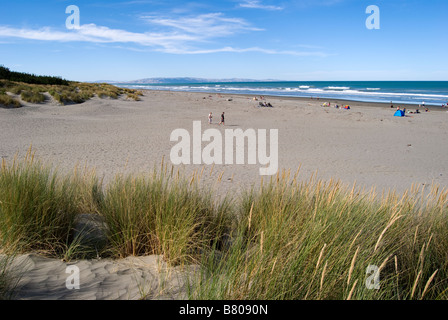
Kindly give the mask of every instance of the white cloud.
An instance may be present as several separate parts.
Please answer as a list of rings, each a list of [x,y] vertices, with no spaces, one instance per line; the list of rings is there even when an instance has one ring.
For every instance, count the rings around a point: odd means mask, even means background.
[[[252,52],[257,52],[266,54],[279,55],[289,55],[305,57],[307,56],[322,57],[327,57],[328,54],[321,52],[315,52],[297,51],[279,50],[267,49],[256,47],[245,48],[223,47],[224,48],[199,50],[188,51],[182,52],[185,54],[197,54],[225,52],[241,53]]]
[[[259,2],[261,1],[258,0],[247,0],[242,3],[239,4],[240,7],[247,8],[257,9],[270,10],[274,11],[277,10],[283,10],[284,8],[282,7],[270,5],[265,5]]]
[[[225,18],[222,13],[211,13],[192,17],[182,17],[177,19],[156,17],[152,16],[144,16],[141,18],[150,23],[161,26],[168,27],[188,33],[193,34],[201,38],[212,38],[230,36],[241,32],[252,31],[263,31],[261,29],[250,26],[248,22],[243,19],[237,18]]]
[[[302,48],[297,51],[277,50],[256,47],[240,48],[229,46],[210,48],[214,39],[224,37],[228,37],[245,32],[262,31],[250,25],[246,20],[238,18],[229,18],[220,13],[211,13],[192,17],[170,18],[148,16],[140,17],[151,24],[162,27],[163,31],[153,32],[134,32],[89,24],[81,25],[78,29],[68,30],[56,30],[48,27],[44,27],[39,29],[15,28],[0,25],[0,38],[16,38],[43,41],[72,42],[85,42],[101,44],[115,44],[123,48],[122,44],[127,44],[127,49],[134,50],[155,51],[174,54],[208,54],[221,52],[238,53],[257,52],[267,54],[290,55],[304,57],[308,56],[321,57],[328,56],[317,48]],[[203,44],[207,42],[207,47]]]
[[[94,24],[81,25],[78,29],[67,31],[59,31],[46,27],[37,30],[24,28],[20,29],[0,26],[0,37],[12,37],[33,40],[50,41],[71,42],[75,41],[101,43],[133,43],[145,46],[164,46],[172,43],[190,41],[195,41],[195,38],[186,34],[173,34],[151,33],[136,33],[118,29],[112,29],[102,26],[97,26]]]

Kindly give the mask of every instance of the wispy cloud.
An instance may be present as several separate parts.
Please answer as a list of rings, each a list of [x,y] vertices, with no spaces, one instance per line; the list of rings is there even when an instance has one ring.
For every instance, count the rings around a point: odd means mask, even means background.
[[[38,29],[16,28],[5,26],[0,26],[0,38],[15,38],[42,41],[71,42],[86,42],[100,44],[110,44],[131,50],[154,51],[175,54],[206,54],[227,52],[232,53],[240,53],[255,52],[267,54],[288,55],[304,57],[310,56],[323,57],[328,56],[318,48],[302,48],[297,51],[289,50],[279,50],[255,47],[239,48],[231,46],[213,47],[216,39],[226,37],[231,37],[241,33],[263,31],[255,27],[245,20],[240,18],[229,18],[220,13],[211,13],[194,16],[174,18],[170,17],[146,16],[139,17],[151,25],[159,26],[161,30],[146,32],[135,32],[119,29],[114,29],[104,26],[99,26],[95,24],[85,24],[76,29],[70,30],[58,30],[48,27]]]
[[[196,40],[186,34],[172,34],[150,33],[136,33],[118,29],[112,29],[102,26],[98,26],[94,24],[81,25],[78,29],[67,31],[60,31],[45,27],[37,30],[24,28],[20,29],[0,26],[0,37],[10,37],[34,40],[49,41],[72,42],[76,41],[87,42],[110,43],[134,43],[146,46],[162,46],[168,43],[174,42],[189,41]]]
[[[271,10],[273,11],[278,10],[282,10],[285,8],[281,7],[272,5],[266,5],[262,4],[259,0],[245,0],[244,2],[239,4],[240,7],[247,8],[256,9]]]
[[[246,20],[239,18],[227,18],[221,13],[210,13],[189,17],[181,17],[177,19],[171,18],[163,18],[155,16],[142,16],[141,18],[147,22],[153,24],[166,27],[170,27],[176,31],[180,31],[197,36],[201,38],[212,38],[230,36],[239,33],[249,31],[262,31],[263,29],[252,27]]]
[[[283,50],[267,49],[258,47],[242,48],[237,48],[229,46],[225,47],[212,49],[196,49],[198,50],[191,49],[183,50],[185,49],[178,50],[174,50],[170,53],[187,54],[202,54],[221,53],[225,52],[232,53],[242,53],[255,52],[273,55],[288,55],[300,57],[326,57],[330,55],[330,54],[320,51],[303,51]]]

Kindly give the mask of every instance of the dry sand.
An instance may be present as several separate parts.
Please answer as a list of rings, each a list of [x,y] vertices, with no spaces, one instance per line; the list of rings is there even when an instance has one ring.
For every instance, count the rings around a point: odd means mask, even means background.
[[[187,272],[191,279],[198,267],[192,266],[187,269],[178,267],[168,267],[161,256],[131,257],[120,260],[110,260],[106,259],[73,261],[68,262],[47,258],[34,254],[27,254],[16,257],[11,265],[13,286],[16,285],[13,291],[12,299],[31,300],[138,300],[142,299],[155,300],[187,300],[186,287]],[[74,271],[69,268],[76,265],[79,272],[79,288],[73,287],[76,283],[73,279]]]
[[[0,157],[11,160],[16,153],[24,155],[31,144],[39,157],[58,166],[63,170],[72,170],[76,164],[95,168],[106,184],[116,173],[149,171],[161,163],[162,157],[169,164],[171,148],[177,143],[170,142],[170,133],[179,127],[192,133],[193,121],[202,121],[203,130],[213,127],[223,132],[227,129],[279,129],[279,168],[295,171],[300,165],[302,178],[307,179],[317,171],[317,176],[324,179],[335,178],[348,185],[354,184],[369,189],[375,186],[377,191],[394,189],[401,193],[415,184],[419,186],[437,184],[444,188],[448,187],[448,173],[446,163],[448,152],[448,113],[444,110],[433,108],[428,113],[410,114],[403,118],[393,117],[395,110],[386,105],[350,102],[351,110],[341,110],[330,107],[322,107],[324,100],[265,97],[275,108],[259,108],[258,103],[249,96],[155,91],[145,91],[141,101],[94,99],[79,105],[60,106],[52,101],[42,105],[27,105],[19,109],[0,109]],[[32,299],[46,298],[71,299],[133,299],[137,297],[135,285],[129,283],[133,275],[124,270],[122,278],[110,272],[114,268],[121,268],[120,262],[82,261],[82,271],[87,272],[86,289],[77,293],[65,292],[65,266],[60,262],[52,262],[31,255],[20,258],[29,262],[30,268],[22,280],[23,290],[19,298]],[[227,165],[205,166],[204,182],[215,185],[218,176],[223,172],[222,182],[216,185],[220,193],[234,193],[260,181],[258,165]],[[200,165],[180,166],[187,173],[203,169]],[[136,274],[139,279],[153,279],[139,266]],[[226,126],[217,125],[221,112],[226,113]],[[214,114],[214,124],[208,125],[208,112]],[[115,285],[117,289],[113,295],[107,290]]]

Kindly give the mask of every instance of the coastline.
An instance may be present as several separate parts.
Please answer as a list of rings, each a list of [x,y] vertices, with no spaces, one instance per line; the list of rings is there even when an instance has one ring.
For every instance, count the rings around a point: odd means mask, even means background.
[[[286,100],[304,102],[315,102],[317,101],[323,103],[330,102],[333,107],[335,104],[344,105],[355,105],[359,107],[379,107],[387,109],[390,109],[391,103],[375,102],[369,102],[358,100],[335,99],[335,98],[328,99],[324,98],[314,97],[311,98],[305,97],[279,96],[275,95],[262,95],[267,100],[277,100],[275,99]],[[190,93],[208,95],[212,95],[226,97],[231,98],[237,96],[243,97],[248,99],[252,99],[255,97],[261,97],[256,95],[234,93],[218,93],[214,92],[192,91],[166,90],[138,89],[143,92],[163,92],[178,93],[176,92]],[[405,108],[408,110],[414,110],[418,108],[421,111],[423,108],[418,105],[414,104],[404,103],[392,103],[395,109],[398,107]],[[431,111],[448,111],[448,108],[443,108],[440,106],[431,105],[426,107]]]

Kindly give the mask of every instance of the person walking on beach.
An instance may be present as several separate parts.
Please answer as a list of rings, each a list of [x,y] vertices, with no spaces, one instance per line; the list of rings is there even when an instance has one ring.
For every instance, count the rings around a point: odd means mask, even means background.
[[[221,120],[220,124],[225,125],[225,118],[224,114],[226,113],[223,112],[221,116]]]
[[[209,120],[209,124],[212,124],[212,112],[210,112],[208,118]]]

